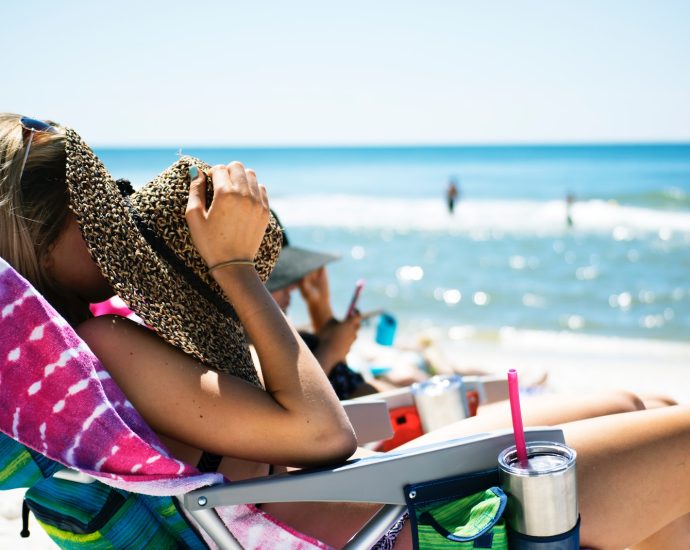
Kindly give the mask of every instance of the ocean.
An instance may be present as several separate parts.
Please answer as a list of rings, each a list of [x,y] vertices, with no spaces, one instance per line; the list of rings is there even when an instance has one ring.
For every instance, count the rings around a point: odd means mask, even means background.
[[[255,169],[294,245],[339,254],[342,258],[329,266],[332,299],[336,313],[343,315],[357,279],[367,281],[360,302],[361,311],[384,310],[396,317],[400,334],[413,334],[432,330],[450,339],[498,340],[508,334],[563,334],[605,346],[622,338],[667,342],[686,342],[690,329],[690,146],[686,145],[552,146],[183,149],[182,153],[194,155],[212,164],[238,160]],[[171,149],[97,149],[98,153],[115,177],[126,177],[139,187],[177,159],[178,151]],[[461,195],[452,216],[446,207],[445,190],[450,177],[457,179]],[[290,314],[298,325],[307,321],[306,309],[295,296]],[[568,225],[565,198],[569,193],[574,199]]]

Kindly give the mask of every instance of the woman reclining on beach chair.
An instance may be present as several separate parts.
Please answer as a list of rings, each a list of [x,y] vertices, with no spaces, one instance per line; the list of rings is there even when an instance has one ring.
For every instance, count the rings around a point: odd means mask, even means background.
[[[112,179],[95,155],[73,130],[55,124],[3,114],[0,118],[0,255],[29,280],[76,329],[139,413],[181,461],[196,465],[205,451],[224,456],[220,471],[232,480],[266,474],[270,470],[338,463],[355,452],[355,436],[341,405],[317,362],[285,319],[263,284],[278,253],[281,236],[269,213],[266,190],[257,183],[256,175],[237,162],[212,168],[186,156],[137,193]],[[690,406],[676,406],[565,423],[562,427],[568,444],[577,450],[582,545],[600,548],[618,548],[644,542],[651,548],[686,548],[690,526]],[[339,548],[377,509],[372,505],[291,503],[264,505],[261,510],[303,533]],[[118,317],[89,318],[88,304],[107,298],[117,292],[153,331]],[[455,424],[406,444],[411,445],[494,429],[501,420],[478,416]],[[582,411],[564,401],[558,410],[540,410],[536,399],[524,411],[526,424],[553,424],[582,418]],[[243,328],[248,333],[262,362],[263,386],[259,381],[243,337]],[[409,530],[406,523],[396,541],[397,548],[410,547]],[[207,177],[213,178],[213,196],[209,193]]]

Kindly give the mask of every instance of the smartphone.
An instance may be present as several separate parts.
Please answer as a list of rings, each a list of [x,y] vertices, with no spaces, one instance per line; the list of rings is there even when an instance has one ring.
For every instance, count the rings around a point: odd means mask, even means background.
[[[346,319],[350,317],[354,312],[356,308],[357,303],[365,284],[365,280],[361,279],[356,282],[354,291],[346,315]]]

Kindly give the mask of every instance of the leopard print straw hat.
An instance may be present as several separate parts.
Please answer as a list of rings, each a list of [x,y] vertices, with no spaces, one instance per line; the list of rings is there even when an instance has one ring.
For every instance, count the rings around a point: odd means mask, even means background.
[[[259,381],[241,325],[233,308],[224,298],[221,289],[209,274],[207,267],[193,245],[184,216],[188,198],[189,183],[188,168],[194,164],[204,171],[211,169],[206,163],[191,157],[183,157],[139,190],[133,192],[129,186],[115,181],[93,152],[73,130],[66,128],[66,178],[70,199],[70,204],[92,257],[114,290],[145,323],[169,343],[193,356],[206,366],[218,371],[230,373],[259,386]],[[255,261],[256,269],[262,280],[266,282],[280,251],[283,234],[272,215]]]

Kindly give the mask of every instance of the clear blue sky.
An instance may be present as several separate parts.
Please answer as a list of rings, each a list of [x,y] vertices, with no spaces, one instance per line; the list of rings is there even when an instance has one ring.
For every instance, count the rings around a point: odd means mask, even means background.
[[[690,141],[690,2],[683,0],[464,1],[301,1],[164,1],[0,0],[0,44],[5,55],[0,86],[0,110],[56,119],[77,129],[92,145],[278,145],[423,144]]]

